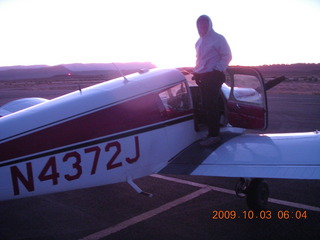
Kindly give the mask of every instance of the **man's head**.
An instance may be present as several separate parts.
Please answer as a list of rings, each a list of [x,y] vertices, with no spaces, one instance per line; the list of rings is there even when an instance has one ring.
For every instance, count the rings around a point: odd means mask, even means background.
[[[197,20],[197,26],[198,32],[200,36],[201,37],[205,36],[209,29],[209,28],[213,27],[211,25],[211,21],[209,17],[205,15],[201,15]]]

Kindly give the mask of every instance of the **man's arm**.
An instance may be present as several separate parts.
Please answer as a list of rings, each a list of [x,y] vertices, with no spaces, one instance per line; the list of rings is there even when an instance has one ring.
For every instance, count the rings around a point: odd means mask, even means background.
[[[225,71],[227,68],[232,58],[231,50],[226,40],[223,36],[221,36],[219,49],[219,53],[221,58],[219,64],[217,66],[218,70],[223,71]]]

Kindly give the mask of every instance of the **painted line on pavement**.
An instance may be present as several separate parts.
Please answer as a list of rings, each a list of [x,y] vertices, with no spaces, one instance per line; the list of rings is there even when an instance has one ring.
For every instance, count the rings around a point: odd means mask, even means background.
[[[311,206],[299,203],[292,202],[283,200],[276,199],[270,198],[269,197],[268,202],[270,202],[275,204],[282,205],[297,208],[311,211],[320,212],[320,207]]]
[[[108,236],[113,233],[115,233],[122,230],[127,228],[135,224],[143,221],[153,217],[157,215],[174,207],[184,203],[195,198],[196,198],[205,193],[210,191],[212,190],[208,187],[203,187],[203,188],[170,202],[159,207],[141,214],[125,221],[118,224],[105,229],[90,235],[83,238],[80,240],[97,240]]]
[[[211,190],[216,191],[233,195],[235,195],[235,191],[233,190],[226,189],[218,187],[208,185],[199,183],[186,180],[170,177],[157,174],[152,174],[151,177],[153,177],[165,180],[174,182],[188,185],[201,188],[209,187]]]
[[[151,177],[157,178],[178,183],[192,186],[201,188],[196,191],[175,200],[165,204],[159,207],[141,214],[125,221],[105,229],[87,236],[80,240],[96,240],[101,239],[115,233],[127,228],[135,224],[143,221],[153,217],[161,213],[186,202],[198,197],[210,191],[215,191],[235,195],[235,192],[232,190],[222,188],[185,180],[156,174],[152,174]],[[269,197],[268,201],[275,204],[287,206],[302,209],[313,211],[320,212],[320,208],[299,203],[270,198]]]
[[[211,190],[225,193],[235,195],[235,191],[227,189],[212,186],[204,184],[197,183],[186,180],[179,179],[171,177],[161,175],[157,174],[153,174],[152,177],[158,178],[179,183],[198,187],[202,188],[203,187],[209,187]],[[304,204],[298,203],[282,200],[271,198],[270,197],[267,201],[275,204],[287,206],[296,208],[308,210],[318,212],[320,212],[320,207],[311,206]]]

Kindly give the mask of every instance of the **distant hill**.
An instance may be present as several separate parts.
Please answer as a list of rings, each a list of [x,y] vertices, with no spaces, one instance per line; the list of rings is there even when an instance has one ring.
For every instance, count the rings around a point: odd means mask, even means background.
[[[131,63],[115,63],[116,67],[111,63],[97,63],[85,64],[81,63],[65,64],[54,66],[41,65],[27,66],[0,67],[0,80],[10,80],[37,79],[55,77],[57,76],[64,77],[69,73],[80,78],[83,77],[97,77],[105,79],[111,79],[120,76],[118,69],[120,69],[123,74],[128,74],[139,71],[141,69],[147,68],[148,69],[155,68],[156,66],[149,62],[135,62]],[[285,64],[270,65],[256,66],[264,77],[275,77],[283,75],[288,77],[295,76],[320,76],[320,64],[308,64],[298,63],[300,64],[283,65]],[[180,69],[187,69],[191,70],[193,68],[188,67]]]
[[[44,68],[49,66],[47,65],[32,65],[28,66],[19,65],[15,66],[8,66],[0,67],[0,71],[2,71],[14,69],[29,69]]]
[[[271,65],[251,66],[248,67],[254,67],[258,69],[262,74],[265,77],[277,77],[283,75],[287,77],[305,77],[309,76],[320,77],[320,63],[316,64],[298,63],[296,64],[277,64]],[[184,70],[187,72],[192,72],[194,68],[192,67],[183,67],[178,69],[182,71]]]
[[[148,69],[155,68],[155,67],[156,66],[149,62],[133,62],[131,63],[99,63],[83,64],[83,63],[65,64],[61,65],[64,66],[70,70],[75,72],[94,71],[100,71],[117,70],[115,66],[113,65],[115,65],[121,70],[137,70],[135,69],[150,68]]]
[[[12,80],[27,79],[46,78],[51,77],[57,75],[62,75],[62,74],[66,75],[67,73],[71,71],[65,67],[60,65],[61,66],[57,66],[49,67],[50,66],[39,68],[25,68],[19,69],[21,68],[12,69],[8,70],[0,71],[0,80]]]
[[[150,69],[156,67],[152,63],[146,62],[138,62],[136,63],[115,63],[116,67],[111,63],[100,63],[84,64],[80,63],[70,64],[66,64],[54,66],[41,65],[33,66],[20,66],[4,67],[0,67],[0,80],[16,80],[29,79],[48,78],[56,76],[65,76],[70,73],[70,74],[80,76],[107,76],[105,75],[115,76],[115,72],[118,73],[117,67],[125,74],[136,72],[141,69],[146,68]],[[120,74],[116,74],[117,76]]]
[[[267,65],[257,66],[257,67],[264,77],[265,76],[275,76],[279,75],[292,76],[304,76],[308,75],[309,76],[311,75],[320,76],[320,64],[311,64],[297,63],[299,64],[294,64],[286,65],[282,64],[272,65]]]

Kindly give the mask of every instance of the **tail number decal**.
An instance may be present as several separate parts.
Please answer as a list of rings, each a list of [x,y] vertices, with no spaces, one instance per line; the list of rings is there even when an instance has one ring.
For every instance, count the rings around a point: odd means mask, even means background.
[[[82,155],[78,152],[83,150],[68,152],[63,156],[61,165],[58,165],[62,168],[68,167],[68,174],[61,174],[58,170],[57,156],[51,156],[45,164],[38,176],[35,176],[34,166],[32,166],[33,162],[29,162],[25,163],[25,167],[20,168],[17,166],[10,167],[13,190],[14,195],[20,195],[20,187],[22,186],[29,192],[35,191],[34,179],[37,177],[40,182],[51,181],[53,185],[59,185],[59,178],[62,177],[68,181],[72,181],[81,178],[85,170],[82,165],[82,156],[84,161],[89,161],[91,155],[92,157],[92,166],[90,170],[90,175],[95,175],[96,173],[99,162],[104,160],[101,156],[101,151],[109,152],[113,155],[108,160],[105,169],[110,170],[123,166],[124,161],[131,165],[140,159],[140,149],[138,136],[134,136],[135,153],[134,158],[126,157],[122,162],[119,156],[122,151],[120,142],[116,141],[107,143],[104,148],[97,146],[90,147],[84,149],[84,155]],[[68,163],[68,166],[63,164]]]

